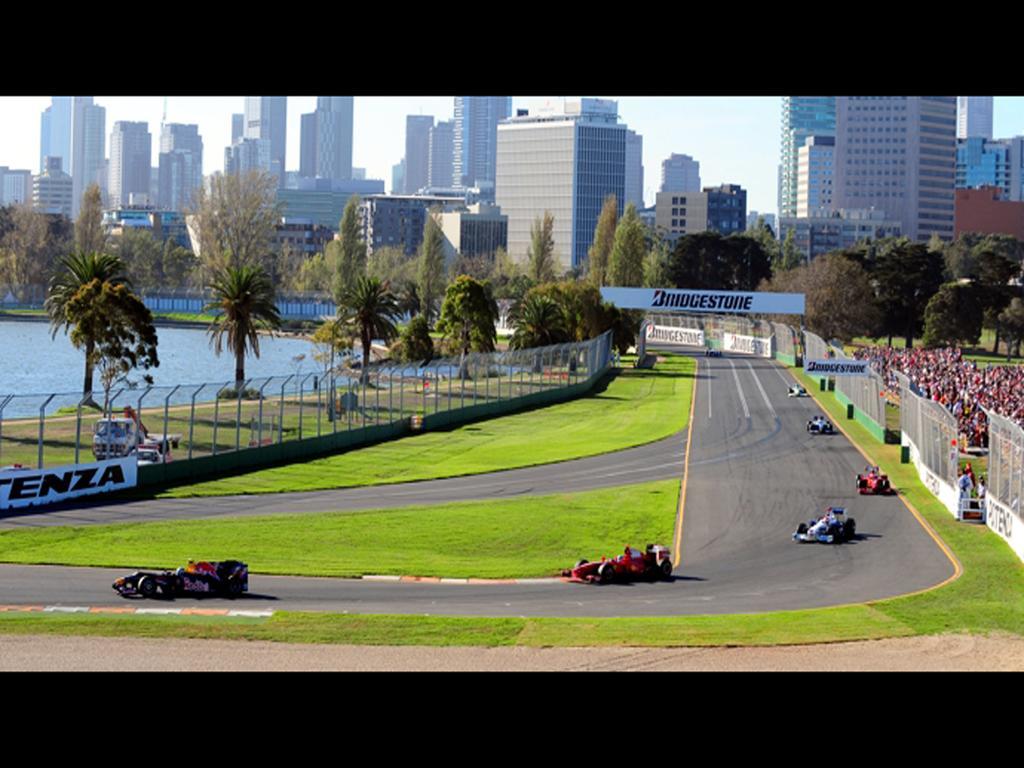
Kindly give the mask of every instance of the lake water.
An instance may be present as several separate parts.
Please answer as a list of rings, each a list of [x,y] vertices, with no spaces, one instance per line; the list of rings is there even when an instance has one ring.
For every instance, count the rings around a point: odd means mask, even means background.
[[[84,374],[84,352],[75,349],[63,331],[53,338],[47,322],[0,321],[0,405],[7,394],[36,395],[43,393],[80,393]],[[149,371],[158,387],[231,381],[234,376],[234,357],[226,351],[218,357],[214,352],[205,329],[157,327],[160,366]],[[305,375],[321,368],[313,358],[314,344],[301,338],[262,336],[260,340],[260,358],[250,354],[246,359],[246,378],[295,375]],[[36,414],[45,396],[31,405],[28,398],[17,398],[9,403],[2,414],[7,418]],[[68,397],[55,398],[47,411],[64,404]],[[97,370],[94,374],[94,387],[101,393],[102,389]]]

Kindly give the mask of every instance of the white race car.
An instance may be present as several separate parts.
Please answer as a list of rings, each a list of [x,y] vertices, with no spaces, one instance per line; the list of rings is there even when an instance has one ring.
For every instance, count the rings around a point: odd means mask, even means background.
[[[814,417],[807,422],[807,430],[809,434],[835,434],[835,429],[832,423],[823,416],[819,415]]]
[[[800,385],[794,385],[789,387],[788,392],[788,397],[809,397],[808,393],[805,388]]]
[[[839,544],[856,539],[856,524],[854,519],[846,516],[845,508],[835,507],[829,507],[823,516],[811,520],[806,523],[801,523],[792,537],[797,542],[814,542],[834,544]]]

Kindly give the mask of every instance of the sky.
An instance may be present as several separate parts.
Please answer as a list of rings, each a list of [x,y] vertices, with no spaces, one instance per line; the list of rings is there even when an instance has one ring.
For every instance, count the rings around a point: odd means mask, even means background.
[[[594,96],[618,101],[620,121],[643,136],[644,202],[651,206],[660,183],[661,162],[673,153],[686,154],[700,162],[701,185],[739,184],[748,191],[747,209],[765,213],[777,212],[777,168],[779,160],[781,97],[647,97]],[[355,97],[353,166],[367,169],[367,178],[384,179],[386,191],[391,191],[391,170],[404,156],[406,114],[424,114],[441,121],[453,118],[454,96]],[[204,175],[223,169],[223,152],[231,140],[231,114],[244,112],[244,97],[172,97],[167,98],[167,122],[197,124],[204,144]],[[0,165],[39,173],[40,114],[51,103],[48,97],[0,97]],[[109,154],[109,135],[115,121],[146,121],[153,138],[153,166],[158,165],[159,136],[164,104],[164,97],[96,97],[95,103],[106,108],[107,150]],[[999,96],[995,98],[994,136],[1005,137],[1024,134],[1024,97]],[[288,97],[287,170],[298,169],[301,114],[315,110],[316,96]],[[513,109],[534,109],[546,101],[563,97],[513,97]]]

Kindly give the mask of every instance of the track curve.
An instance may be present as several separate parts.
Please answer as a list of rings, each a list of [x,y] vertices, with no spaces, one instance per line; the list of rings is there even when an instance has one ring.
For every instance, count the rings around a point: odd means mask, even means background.
[[[203,600],[203,606],[364,613],[513,616],[649,616],[744,613],[813,608],[876,600],[935,586],[954,576],[955,566],[905,506],[895,497],[858,496],[853,481],[864,462],[844,436],[812,437],[805,432],[806,419],[818,412],[813,400],[786,397],[791,378],[773,361],[728,355],[720,358],[699,358],[682,535],[681,567],[671,582],[600,587],[545,581],[513,585],[403,583],[340,579],[252,576],[249,595],[240,601]],[[117,505],[96,504],[3,518],[0,527],[122,522],[216,515],[258,514],[367,508],[579,490],[681,476],[684,456],[682,435],[637,448],[553,465],[445,480],[316,493],[187,500],[156,500]],[[0,565],[0,604],[104,606],[125,604],[110,589],[111,580],[125,570]],[[846,506],[857,520],[859,539],[843,546],[797,545],[789,537],[797,524],[828,504]]]

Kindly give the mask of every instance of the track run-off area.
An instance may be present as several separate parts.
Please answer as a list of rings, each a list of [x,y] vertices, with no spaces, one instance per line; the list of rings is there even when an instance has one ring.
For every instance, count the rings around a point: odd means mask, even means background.
[[[677,523],[676,569],[671,581],[595,587],[546,578],[508,583],[470,583],[266,576],[251,562],[250,593],[237,600],[173,600],[173,606],[198,604],[203,608],[337,613],[515,617],[644,617],[762,613],[864,603],[933,588],[955,578],[960,569],[925,524],[897,497],[860,496],[854,482],[866,461],[844,435],[812,436],[805,431],[807,419],[822,412],[813,399],[786,396],[794,378],[775,361],[738,355],[705,358],[701,352],[674,347],[673,351],[696,356],[697,370],[688,431],[636,448],[555,464],[448,479],[328,491],[251,496],[85,503],[0,517],[0,530],[8,529],[391,508],[456,501],[497,500],[613,487],[655,480],[678,479],[684,490]],[[130,569],[0,564],[0,605],[108,607],[127,605],[110,589],[112,580]],[[857,522],[858,539],[842,545],[796,544],[790,537],[795,527],[830,506],[843,506]]]

